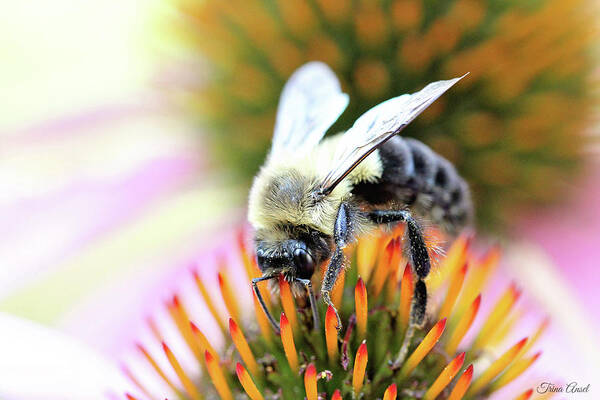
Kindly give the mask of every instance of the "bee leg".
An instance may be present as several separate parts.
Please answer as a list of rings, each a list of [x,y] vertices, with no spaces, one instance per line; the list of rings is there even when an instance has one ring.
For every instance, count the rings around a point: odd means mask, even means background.
[[[411,308],[411,322],[417,325],[422,325],[426,313],[427,299],[427,288],[423,280],[429,273],[431,265],[428,251],[420,225],[412,216],[410,212],[406,210],[376,210],[368,213],[369,219],[378,224],[384,224],[396,222],[405,222],[407,227],[408,247],[408,253],[414,273],[418,276],[413,297],[413,304]]]
[[[331,300],[330,293],[344,264],[344,255],[342,249],[337,247],[327,267],[321,289],[321,293],[323,300],[327,305],[332,307],[337,319],[337,329],[341,330],[342,326],[341,319],[335,306]]]
[[[337,329],[341,330],[342,326],[340,317],[330,298],[330,293],[335,283],[340,272],[343,268],[345,263],[345,258],[343,250],[352,239],[352,234],[350,208],[347,203],[341,203],[337,215],[334,228],[334,233],[335,249],[333,254],[327,267],[322,285],[321,292],[324,302],[328,305],[332,307],[337,318]]]
[[[297,279],[294,279],[304,285],[306,289],[309,296],[310,306],[311,306],[311,310],[313,317],[313,330],[320,330],[319,321],[319,315],[316,303],[314,292],[312,286],[312,282],[308,279],[295,278]]]
[[[255,294],[264,312],[277,335],[280,334],[280,327],[278,323],[274,318],[268,309],[260,291],[257,284],[260,282],[272,279],[277,278],[277,276],[265,276],[261,277],[252,279],[252,286]]]

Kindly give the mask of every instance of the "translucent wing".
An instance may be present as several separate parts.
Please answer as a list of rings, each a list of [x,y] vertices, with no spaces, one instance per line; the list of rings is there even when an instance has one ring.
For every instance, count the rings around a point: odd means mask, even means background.
[[[398,133],[446,91],[467,74],[458,78],[430,83],[424,89],[412,94],[407,94],[390,99],[374,107],[358,118],[354,124],[343,136],[341,146],[337,149],[335,166],[324,179],[318,191],[322,194],[327,195],[359,164],[380,145]]]
[[[345,109],[349,100],[347,95],[342,92],[338,79],[328,66],[320,62],[309,62],[296,70],[285,85],[279,103],[277,114],[271,153],[277,153],[285,150],[298,151],[314,147],[322,138],[331,125],[335,122]]]

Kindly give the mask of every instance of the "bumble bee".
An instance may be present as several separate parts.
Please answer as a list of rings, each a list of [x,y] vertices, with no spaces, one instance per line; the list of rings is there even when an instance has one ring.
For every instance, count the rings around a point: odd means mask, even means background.
[[[316,267],[329,259],[321,288],[321,298],[335,310],[329,295],[345,262],[343,249],[358,236],[382,224],[406,223],[405,254],[417,278],[415,286],[411,319],[418,325],[424,320],[427,301],[427,290],[423,280],[430,271],[430,254],[419,219],[424,216],[448,232],[455,233],[469,223],[472,214],[469,188],[450,163],[417,140],[401,138],[398,133],[462,77],[431,83],[418,92],[389,99],[366,112],[345,132],[323,140],[325,133],[346,108],[349,98],[342,90],[335,74],[323,63],[311,62],[299,68],[285,84],[279,103],[271,149],[263,166],[255,178],[249,196],[248,218],[255,231],[256,260],[263,276],[252,280],[253,289],[273,328],[279,333],[279,326],[266,307],[257,284],[283,275],[296,288],[308,293],[315,328],[319,321],[311,279]],[[338,329],[342,326],[336,310]]]

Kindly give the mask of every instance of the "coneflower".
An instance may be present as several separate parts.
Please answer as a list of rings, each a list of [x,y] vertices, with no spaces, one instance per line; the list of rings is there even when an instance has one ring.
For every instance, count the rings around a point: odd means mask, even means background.
[[[480,312],[482,293],[499,260],[500,252],[494,247],[481,257],[474,256],[468,236],[461,236],[453,244],[428,282],[432,298],[423,327],[411,323],[410,313],[413,285],[411,269],[402,259],[400,238],[384,233],[361,239],[348,253],[351,262],[332,293],[332,300],[340,312],[344,328],[338,332],[335,312],[319,303],[321,329],[315,329],[309,306],[303,297],[294,298],[287,282],[281,278],[277,295],[261,287],[271,313],[280,316],[280,334],[276,335],[254,298],[254,307],[240,303],[239,298],[250,298],[250,279],[260,275],[252,253],[245,245],[240,234],[237,248],[242,262],[238,270],[222,267],[218,274],[220,299],[210,295],[198,273],[191,276],[198,290],[195,300],[176,294],[166,303],[167,312],[198,367],[185,369],[156,323],[151,323],[152,340],[162,347],[162,354],[152,354],[142,345],[137,345],[157,381],[169,388],[171,394],[184,399],[237,399],[246,396],[253,400],[268,399],[383,399],[388,400],[408,398],[437,399],[485,398],[516,379],[539,358],[541,352],[533,352],[549,321],[541,316],[539,328],[514,343],[499,346],[509,336],[517,315],[514,310],[521,291],[511,283],[489,311]],[[190,321],[191,313],[183,300],[190,304],[203,300],[221,334],[208,336],[201,331],[212,322],[205,320]],[[147,381],[126,368],[127,374],[140,392],[127,394],[129,399],[162,399],[170,393],[154,393]],[[229,277],[245,275],[248,293],[235,293]],[[530,398],[531,387],[523,386],[514,393],[506,393],[503,398]],[[320,276],[317,272],[312,282],[318,287]],[[219,313],[222,303],[227,313]]]
[[[542,0],[533,2],[504,2],[468,0],[431,1],[421,0],[358,1],[354,0],[173,0],[180,12],[176,21],[168,26],[180,28],[176,39],[188,44],[192,56],[209,62],[211,74],[199,85],[188,85],[176,93],[190,107],[194,119],[201,118],[212,140],[212,154],[247,181],[262,162],[271,138],[276,106],[283,84],[294,70],[307,61],[320,60],[332,67],[352,101],[331,132],[347,129],[358,116],[381,101],[422,88],[426,83],[472,72],[460,87],[437,102],[402,134],[420,139],[452,162],[471,185],[481,221],[497,229],[514,214],[514,206],[541,203],[563,196],[560,184],[569,181],[580,168],[586,135],[597,102],[592,95],[598,84],[593,80],[594,60],[593,38],[598,35],[598,5],[591,1]]]

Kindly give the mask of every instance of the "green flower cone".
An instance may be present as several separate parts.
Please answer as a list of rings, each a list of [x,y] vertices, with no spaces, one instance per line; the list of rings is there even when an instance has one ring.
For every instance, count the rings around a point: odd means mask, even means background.
[[[149,320],[151,336],[146,345],[137,345],[151,373],[144,376],[163,384],[169,392],[154,391],[155,383],[142,379],[133,370],[125,369],[138,391],[128,395],[130,399],[253,399],[307,400],[378,399],[483,399],[495,394],[508,398],[528,399],[532,394],[531,379],[519,379],[540,356],[537,342],[548,326],[548,319],[536,313],[537,328],[522,332],[519,323],[522,313],[518,302],[521,292],[513,283],[508,286],[488,310],[480,309],[482,295],[486,297],[488,283],[497,287],[494,272],[501,254],[495,247],[482,256],[474,256],[466,236],[459,237],[441,260],[437,273],[428,278],[431,301],[423,327],[412,323],[411,312],[414,283],[411,267],[402,259],[401,235],[397,233],[362,238],[346,252],[352,263],[339,277],[332,293],[332,300],[340,312],[344,327],[338,332],[335,312],[318,299],[319,327],[314,327],[311,311],[305,296],[294,297],[289,283],[281,278],[276,292],[269,291],[266,285],[259,287],[271,312],[278,317],[281,333],[276,334],[254,296],[254,308],[250,299],[250,279],[261,275],[253,256],[240,239],[238,248],[230,249],[243,261],[223,263],[218,272],[218,289],[214,290],[200,271],[195,271],[193,278],[197,291],[175,294],[166,304],[168,314],[184,347],[173,345],[174,336],[165,335],[166,323],[161,325]],[[318,294],[323,270],[312,278]],[[181,360],[191,358],[200,368],[185,367]],[[208,310],[199,318],[192,317],[199,306]],[[206,334],[214,321],[221,333]],[[513,331],[531,334],[519,340],[513,338]],[[237,280],[242,280],[247,292],[242,294]]]

